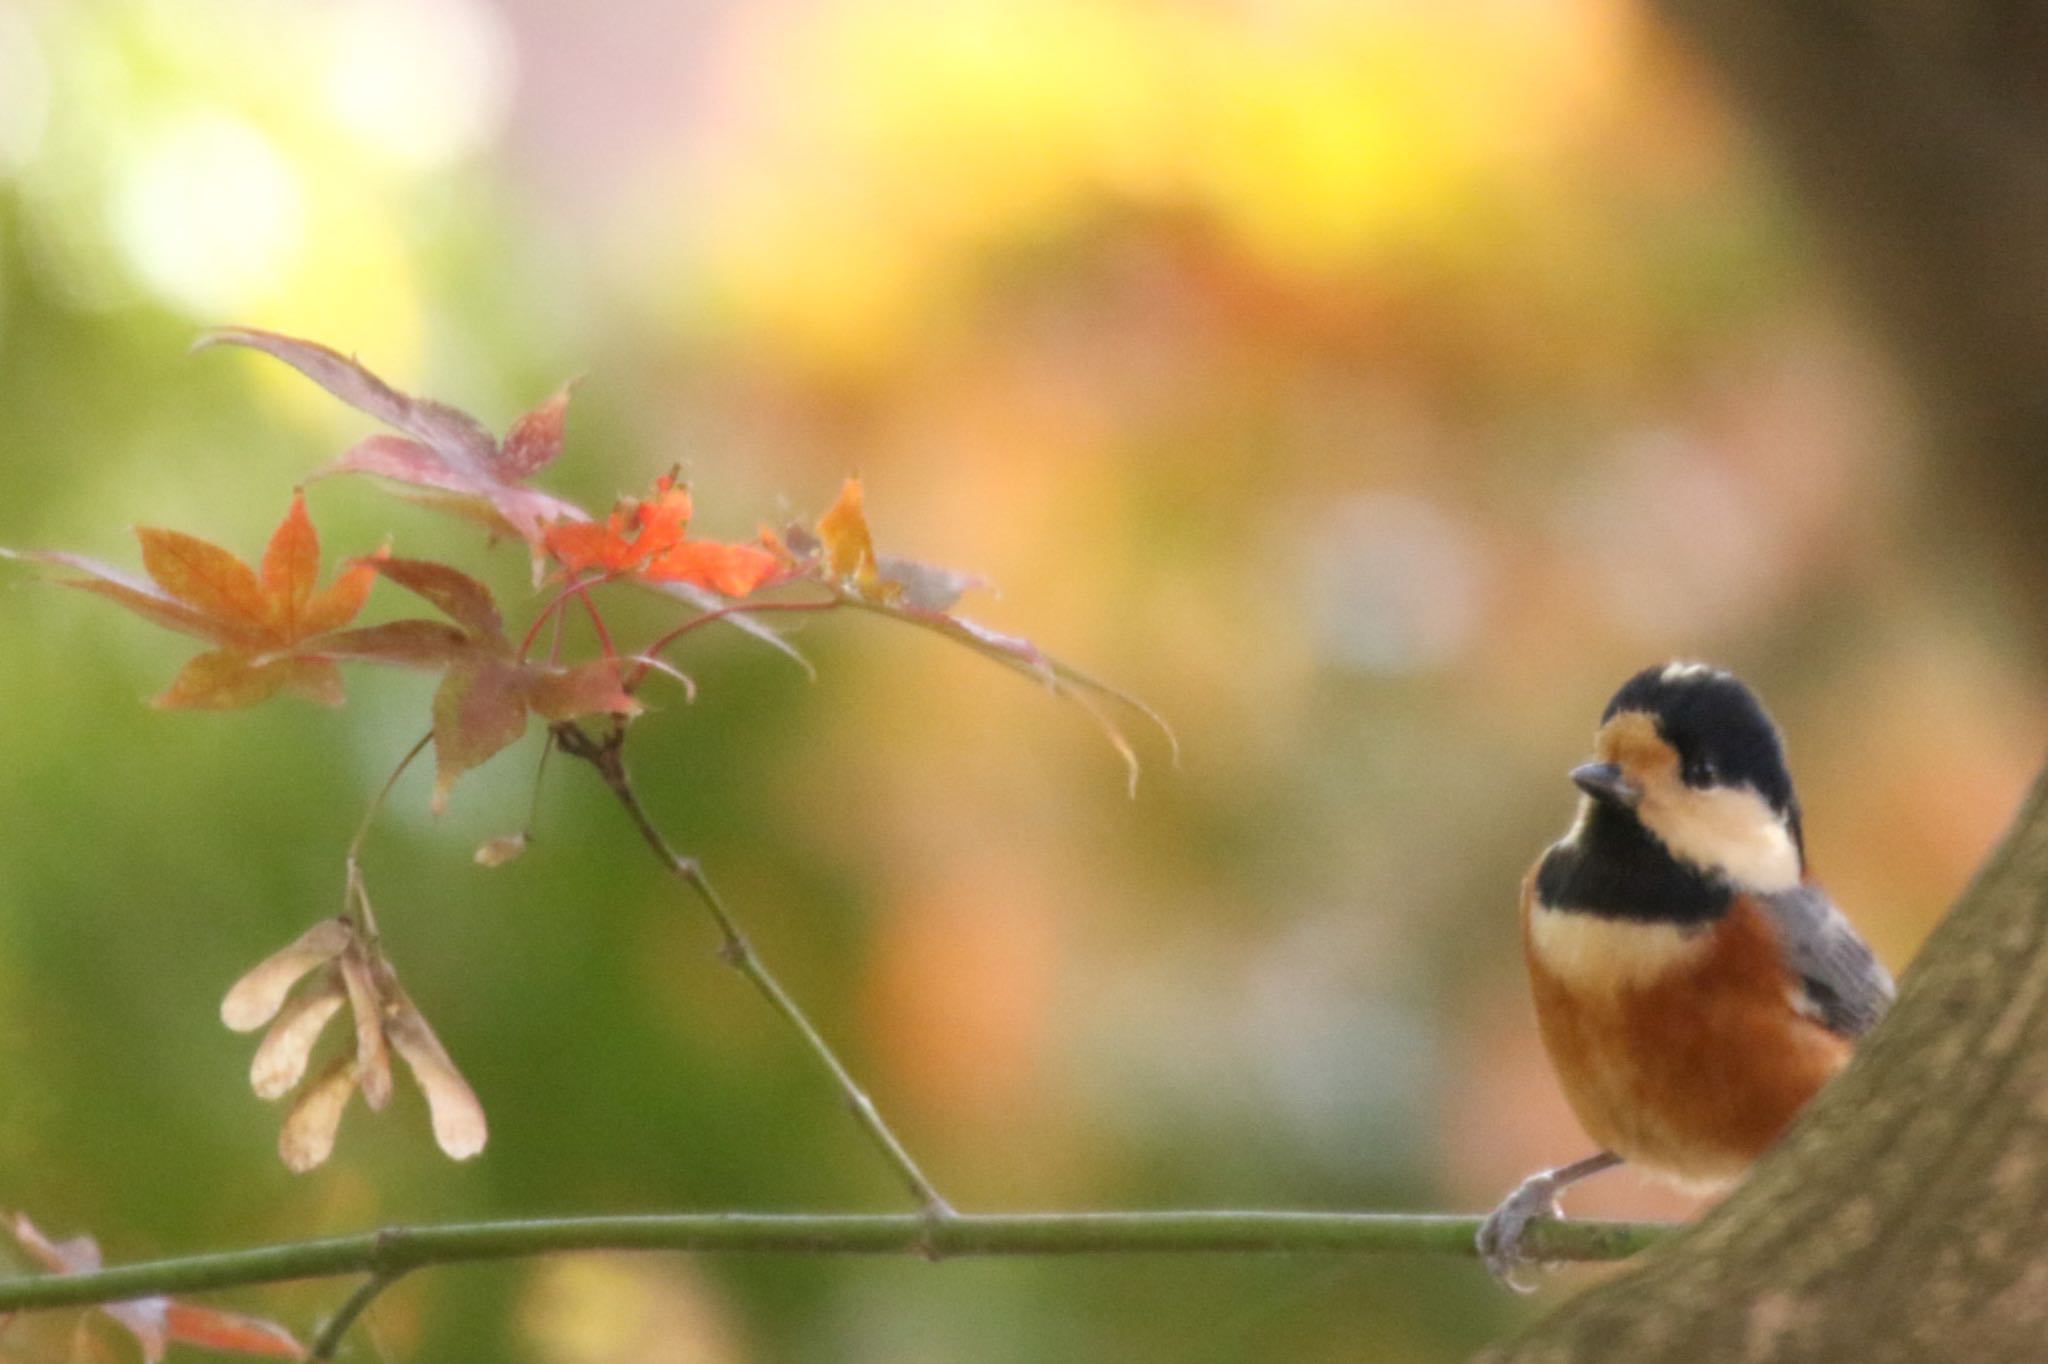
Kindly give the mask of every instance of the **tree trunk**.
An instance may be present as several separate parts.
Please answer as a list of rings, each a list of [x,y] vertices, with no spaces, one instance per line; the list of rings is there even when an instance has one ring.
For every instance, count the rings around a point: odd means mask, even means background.
[[[1933,523],[1988,548],[2037,600],[2048,585],[2048,260],[2048,5],[2023,0],[1652,0],[1724,81],[1813,219],[1823,260],[1891,344],[1920,398],[1940,455],[1921,482]],[[2048,640],[2040,621],[2021,621],[2038,645]]]
[[[1628,1273],[1570,1301],[1519,1340],[1481,1355],[1484,1364],[1590,1364],[1594,1361],[2018,1362],[2048,1361],[2048,773],[2044,773],[1999,850],[1908,971],[1898,1006],[1780,1147],[1725,1204]],[[1664,11],[1716,66],[1811,209],[1832,263],[1892,344],[1924,406],[1939,450],[1926,490],[1955,500],[1933,509],[1975,535],[2016,579],[2016,601],[2039,601],[2048,585],[2048,302],[2048,9],[1991,0],[1660,0]],[[2048,612],[2014,624],[2048,645]]]

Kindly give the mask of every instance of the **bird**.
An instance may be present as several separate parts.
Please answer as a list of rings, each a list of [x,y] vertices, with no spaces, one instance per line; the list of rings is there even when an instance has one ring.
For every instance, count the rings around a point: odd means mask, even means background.
[[[1689,1193],[1718,1195],[1733,1187],[1848,1060],[1856,1043],[1878,1023],[1896,994],[1890,973],[1808,871],[1801,815],[1779,730],[1753,691],[1730,672],[1704,664],[1672,661],[1630,676],[1607,704],[1595,734],[1593,758],[1569,772],[1581,795],[1570,830],[1544,852],[1524,879],[1520,900],[1521,935],[1539,1031],[1566,1100],[1598,1152],[1528,1178],[1484,1220],[1477,1235],[1480,1257],[1498,1279],[1521,1292],[1522,1236],[1533,1217],[1562,1217],[1557,1197],[1568,1185],[1624,1163]]]

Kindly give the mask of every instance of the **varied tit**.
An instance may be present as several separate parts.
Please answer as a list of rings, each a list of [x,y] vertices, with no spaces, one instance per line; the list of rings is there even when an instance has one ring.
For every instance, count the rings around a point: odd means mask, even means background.
[[[1572,827],[1535,865],[1521,888],[1521,930],[1540,1031],[1564,1094],[1599,1153],[1526,1180],[1482,1225],[1478,1246],[1490,1270],[1514,1287],[1521,1235],[1533,1216],[1561,1216],[1555,1199],[1568,1184],[1625,1162],[1690,1192],[1725,1192],[1775,1142],[1811,1097],[1846,1064],[1854,1041],[1874,1026],[1894,997],[1893,981],[1840,911],[1807,875],[1799,809],[1778,731],[1751,690],[1732,675],[1703,665],[1675,663],[1632,676],[1608,704],[1596,734],[1594,759],[1570,772],[1583,795]]]

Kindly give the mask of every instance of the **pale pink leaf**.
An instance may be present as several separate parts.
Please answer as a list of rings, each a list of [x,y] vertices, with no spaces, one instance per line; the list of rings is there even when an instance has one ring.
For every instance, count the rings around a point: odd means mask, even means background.
[[[933,612],[947,612],[967,590],[988,586],[987,579],[982,576],[942,566],[881,554],[875,558],[882,581],[900,589],[903,604],[914,609]]]
[[[42,1233],[26,1213],[17,1213],[12,1220],[12,1231],[17,1241],[29,1256],[54,1273],[79,1273],[97,1271],[102,1265],[101,1254],[94,1237],[83,1235],[55,1243]]]
[[[459,409],[400,393],[353,359],[316,343],[257,329],[233,327],[214,330],[200,337],[195,350],[226,343],[263,351],[298,370],[335,397],[421,442],[456,470],[484,478],[497,453],[497,442],[481,424]]]
[[[100,1309],[132,1335],[140,1346],[145,1364],[157,1364],[164,1356],[169,1340],[167,1321],[170,1305],[169,1298],[159,1296],[101,1304]]]

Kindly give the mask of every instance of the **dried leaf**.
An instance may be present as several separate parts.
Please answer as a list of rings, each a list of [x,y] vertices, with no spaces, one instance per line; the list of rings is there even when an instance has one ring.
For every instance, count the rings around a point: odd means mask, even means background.
[[[256,1096],[268,1102],[280,1098],[300,1083],[319,1036],[348,997],[338,971],[331,967],[315,985],[294,995],[279,1012],[252,1059],[249,1082]]]
[[[479,640],[504,644],[502,617],[487,586],[450,566],[433,561],[397,558],[366,561],[378,573],[429,601]]]
[[[356,361],[319,344],[252,328],[222,328],[203,335],[193,349],[203,349],[220,344],[240,345],[265,352],[295,368],[338,399],[421,442],[450,468],[483,478],[497,457],[497,442],[476,420],[460,410],[427,400],[416,399],[395,390]]]
[[[53,551],[25,551],[0,548],[0,557],[57,566],[86,574],[86,578],[61,580],[62,584],[94,592],[168,628],[217,643],[237,642],[245,638],[240,630],[224,638],[221,624],[159,588],[86,556]]]
[[[474,637],[452,624],[424,619],[405,619],[372,626],[320,635],[307,643],[306,648],[322,657],[378,662],[438,670],[477,652],[478,644]]]
[[[508,481],[524,481],[560,455],[564,440],[566,410],[574,385],[572,381],[539,407],[519,418],[507,432],[496,465],[499,476]]]
[[[987,578],[962,571],[888,555],[878,555],[876,560],[880,578],[900,590],[900,600],[907,606],[921,611],[947,612],[966,591],[988,586]]]
[[[946,613],[916,609],[901,601],[877,600],[851,593],[845,599],[849,604],[924,628],[965,646],[1040,683],[1054,694],[1079,704],[1126,764],[1128,790],[1135,796],[1141,768],[1136,750],[1113,717],[1100,703],[1098,697],[1128,707],[1156,727],[1167,742],[1174,763],[1179,761],[1178,737],[1158,712],[1138,698],[1102,682],[1050,656],[1026,638],[997,631],[973,621]]]
[[[324,1163],[331,1154],[343,1113],[355,1089],[354,1060],[349,1054],[337,1058],[316,1080],[303,1089],[284,1121],[279,1138],[279,1154],[286,1167],[294,1173],[304,1173]]]
[[[354,930],[347,920],[338,917],[320,921],[291,944],[268,957],[242,976],[228,992],[221,1006],[222,1022],[232,1030],[246,1033],[271,1021],[294,985],[310,971],[336,958],[354,942]]]
[[[408,1065],[427,1100],[437,1143],[450,1158],[463,1161],[479,1153],[486,1144],[488,1133],[485,1113],[473,1090],[454,1065],[426,1020],[401,990],[397,992],[389,1027],[391,1045]]]
[[[783,654],[797,664],[814,682],[817,677],[816,667],[781,634],[758,618],[743,611],[733,611],[715,594],[691,582],[663,582],[650,584],[654,589],[703,611],[716,613],[720,623],[734,628]]]
[[[504,865],[520,857],[529,845],[530,839],[526,832],[501,836],[487,841],[476,849],[473,860],[479,865],[492,868]]]
[[[226,343],[253,348],[286,362],[336,397],[405,434],[406,440],[377,435],[359,444],[322,472],[365,472],[485,504],[522,538],[538,545],[542,528],[553,521],[589,519],[574,504],[516,485],[558,452],[566,390],[515,426],[515,439],[502,449],[480,423],[460,410],[399,392],[352,359],[315,343],[249,328],[227,328],[202,336],[199,347]]]

